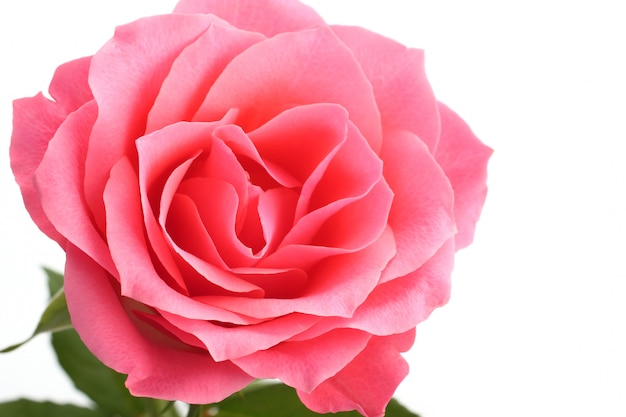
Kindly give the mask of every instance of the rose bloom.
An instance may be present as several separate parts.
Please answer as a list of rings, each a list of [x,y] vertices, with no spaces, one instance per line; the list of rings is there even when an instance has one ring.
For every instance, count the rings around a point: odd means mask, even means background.
[[[128,376],[126,383],[133,395],[198,403],[218,402],[258,378],[276,378],[295,388],[306,407],[321,413],[355,409],[365,416],[380,416],[409,367],[401,356],[413,343],[415,326],[448,300],[455,251],[469,244],[486,195],[486,164],[491,153],[456,114],[436,100],[424,72],[423,52],[358,27],[328,26],[313,9],[294,0],[181,0],[172,14],[145,18],[117,28],[113,38],[94,55],[59,66],[48,89],[52,100],[41,94],[15,101],[10,160],[27,208],[36,224],[66,251],[65,289],[72,322],[85,344],[106,365]]]

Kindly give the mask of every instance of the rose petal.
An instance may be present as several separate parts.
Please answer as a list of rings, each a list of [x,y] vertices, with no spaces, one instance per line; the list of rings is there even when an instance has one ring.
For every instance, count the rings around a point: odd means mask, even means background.
[[[385,129],[408,130],[414,133],[427,145],[431,152],[436,148],[439,139],[440,127],[437,102],[426,76],[424,64],[424,51],[416,49],[408,48],[390,39],[362,28],[356,27],[332,26],[333,31],[350,49],[360,64],[367,78],[371,81],[381,117],[381,122]]]
[[[195,336],[202,341],[215,360],[220,361],[228,360],[242,357],[258,351],[268,349],[289,338],[309,328],[321,319],[317,317],[296,313],[255,324],[247,326],[226,327],[206,321],[192,320],[163,311],[162,316],[176,327]]]
[[[446,106],[440,103],[439,105],[442,125],[441,139],[434,155],[450,181],[455,195],[454,213],[458,232],[455,237],[457,250],[467,246],[472,242],[475,228],[486,198],[487,190],[486,182],[487,176],[487,162],[493,151],[479,141],[470,128],[460,117]]]
[[[385,196],[383,189],[386,185],[381,184],[382,170],[382,162],[367,144],[356,128],[348,122],[345,140],[320,166],[302,188],[302,194],[298,202],[294,227],[288,233],[281,246],[296,244],[309,244],[322,246],[348,248],[339,244],[334,244],[324,241],[327,231],[339,238],[351,238],[356,236],[353,232],[342,236],[339,232],[335,233],[330,230],[333,226],[340,227],[345,231],[345,227],[337,225],[338,221],[332,221],[325,231],[321,231],[322,226],[335,216],[341,217],[340,212],[351,212],[351,206],[372,192],[373,188],[378,187],[376,191],[380,200],[366,210],[367,214],[378,213],[377,221],[371,218],[372,223],[363,228],[364,223],[357,223],[353,219],[343,224],[347,227],[358,224],[360,230],[356,233],[378,230],[371,238],[377,237],[386,224],[388,212],[384,205],[392,199],[391,193]]]
[[[389,223],[393,230],[397,246],[397,254],[383,273],[383,282],[413,272],[433,256],[436,251],[456,232],[453,211],[454,197],[452,188],[444,173],[432,156],[426,146],[413,134],[406,131],[386,131],[382,153],[384,176],[395,195],[389,218]]]
[[[326,318],[310,329],[292,338],[295,341],[312,339],[334,328],[354,328],[379,336],[383,336],[405,332],[427,319],[434,309],[447,303],[450,295],[450,278],[454,262],[454,239],[450,238],[435,255],[420,268],[412,273],[377,286],[363,303],[357,309],[351,318]]]
[[[33,220],[42,231],[52,239],[64,246],[66,239],[57,232],[44,213],[40,203],[38,193],[35,189],[32,182],[32,176],[44,157],[49,142],[67,115],[91,99],[91,93],[87,84],[87,73],[91,59],[87,57],[65,63],[56,70],[49,87],[50,93],[57,101],[48,100],[41,93],[31,98],[24,98],[14,101],[13,108],[13,130],[11,139],[10,152],[11,165],[16,181],[20,187],[25,205]]]
[[[72,322],[84,342],[93,354],[108,366],[119,372],[128,374],[126,385],[133,395],[164,399],[185,401],[191,403],[210,403],[219,401],[241,389],[252,381],[251,377],[229,362],[216,363],[208,353],[193,349],[186,350],[170,347],[163,343],[156,343],[139,333],[126,314],[110,282],[107,272],[71,244],[67,247],[67,263],[65,275],[65,290]]]
[[[386,407],[399,384],[408,373],[408,365],[399,353],[408,349],[414,341],[414,330],[402,334],[386,337],[373,337],[363,351],[349,364],[335,375],[322,383],[310,393],[298,389],[298,395],[304,404],[310,409],[319,413],[331,413],[354,410],[367,417],[383,417]]]
[[[153,106],[150,110],[147,123],[146,132],[151,132],[176,122],[190,119],[198,109],[215,80],[233,58],[251,45],[265,39],[261,34],[242,31],[219,22],[215,22],[191,44],[186,47],[174,61],[168,74],[162,84]]]
[[[228,109],[237,108],[240,112],[237,123],[246,131],[254,130],[285,110],[299,105],[315,103],[336,103],[345,107],[353,121],[375,152],[380,149],[381,137],[380,117],[371,86],[351,52],[336,37],[328,27],[321,27],[316,29],[299,32],[281,34],[252,46],[233,59],[216,81],[193,120],[206,121],[219,119]]]
[[[210,262],[216,258],[221,259],[213,241],[206,230],[199,213],[192,199],[179,193],[174,199],[169,213],[170,219],[167,226],[168,236],[175,251],[180,255],[181,263],[185,262],[188,266],[180,265],[184,273],[185,287],[189,288],[191,296],[218,294],[223,294],[219,287],[232,295],[244,295],[248,297],[262,297],[265,293],[260,287],[239,278],[226,267],[220,267],[220,263]]]
[[[232,185],[220,180],[209,178],[193,178],[183,181],[178,192],[189,197],[194,203],[208,235],[213,242],[224,262],[231,267],[246,266],[253,266],[259,255],[253,252],[253,248],[246,246],[235,233],[235,217],[239,201],[238,197]],[[179,227],[181,233],[185,233],[187,226]],[[186,221],[177,219],[177,223]]]
[[[194,41],[209,28],[216,19],[203,15],[161,15],[142,19],[117,28],[114,36],[92,59],[89,81],[99,108],[99,115],[91,135],[86,164],[86,174],[85,195],[96,220],[103,227],[105,215],[102,200],[103,191],[111,168],[123,155],[134,155],[134,141],[145,132],[148,113],[173,62],[185,47]]]
[[[241,230],[247,210],[248,200],[258,195],[262,191],[256,187],[251,185],[249,179],[249,174],[244,169],[231,148],[218,138],[214,137],[212,141],[210,151],[204,162],[195,166],[193,171],[189,173],[189,177],[209,178],[218,179],[232,185],[238,197],[239,203],[236,212],[236,223],[235,229],[237,233]]]
[[[47,99],[41,93],[34,97],[15,100],[13,104],[13,130],[11,139],[10,152],[11,167],[16,180],[20,188],[25,207],[40,230],[63,247],[67,239],[58,232],[47,217],[41,205],[38,193],[32,181],[32,176],[42,160],[48,146],[48,143],[66,116],[64,110],[54,102]]]
[[[156,271],[146,242],[137,176],[130,161],[122,158],[111,171],[111,176],[104,193],[104,200],[107,211],[107,237],[112,256],[119,273],[122,295],[147,305],[187,317],[240,324],[247,324],[259,321],[199,302],[176,291],[166,284]]]
[[[233,359],[234,363],[247,373],[257,378],[277,378],[286,384],[304,392],[311,392],[324,381],[334,376],[353,360],[366,346],[372,336],[367,333],[349,329],[336,329],[314,339],[303,342],[285,342],[266,350],[259,350],[244,357]]]
[[[62,246],[65,244],[65,237],[58,233],[48,219],[42,209],[38,194],[32,183],[32,176],[43,159],[49,142],[67,115],[91,99],[91,92],[87,83],[87,74],[91,59],[87,57],[68,62],[58,67],[51,80],[49,90],[51,95],[56,101],[49,100],[40,93],[33,97],[19,99],[13,102],[13,130],[10,149],[11,165],[15,179],[20,187],[26,208],[33,220],[42,231]]]
[[[351,317],[355,310],[367,297],[379,280],[380,272],[388,262],[395,252],[395,246],[393,236],[390,231],[386,231],[372,245],[359,252],[335,256],[322,260],[308,272],[309,276],[309,283],[305,292],[301,296],[290,299],[247,299],[217,296],[200,297],[196,298],[210,305],[260,319],[272,318],[296,312],[320,316],[328,316]]]
[[[170,202],[193,161],[203,151],[208,151],[212,149],[213,142],[210,138],[215,129],[222,124],[233,120],[234,113],[230,112],[220,122],[206,123],[190,123],[182,122],[174,124],[140,138],[136,142],[139,170],[139,177],[144,220],[148,238],[151,246],[155,252],[159,261],[173,278],[182,286],[180,273],[175,265],[175,261],[170,251],[171,243],[168,236],[164,235],[166,217]],[[215,257],[213,261],[218,262],[219,257]]]
[[[199,13],[214,14],[227,21],[236,27],[250,31],[260,32],[268,36],[272,36],[279,33],[301,30],[325,24],[323,20],[312,8],[297,1],[283,0],[230,0],[226,2],[218,0],[181,0],[174,9],[174,13]]]
[[[82,250],[110,272],[115,274],[115,269],[106,243],[95,226],[92,222],[91,215],[83,197],[84,163],[87,146],[87,141],[98,112],[95,101],[91,101],[69,115],[58,129],[49,144],[44,158],[34,174],[33,179],[44,211],[59,233]],[[63,196],[61,201],[58,196]]]
[[[84,57],[66,63],[58,67],[50,84],[49,91],[51,96],[65,111],[68,114],[76,110],[84,104],[93,99],[93,95],[88,84],[88,75],[91,64],[91,57]]]
[[[232,151],[245,169],[249,177],[248,181],[256,187],[264,189],[274,188],[278,186],[293,188],[299,185],[297,179],[284,170],[278,167],[266,164],[259,154],[255,146],[248,135],[238,126],[234,124],[219,127],[215,132],[214,136],[225,143]]]
[[[280,169],[297,179],[300,187],[308,181],[315,170],[330,156],[334,155],[335,149],[345,142],[348,128],[348,112],[340,105],[329,103],[317,103],[294,107],[281,113],[257,129],[249,133],[250,139],[254,144],[264,162],[274,170]]]

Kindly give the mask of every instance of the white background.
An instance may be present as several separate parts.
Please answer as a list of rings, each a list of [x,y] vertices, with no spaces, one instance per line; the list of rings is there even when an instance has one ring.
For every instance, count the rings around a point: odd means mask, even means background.
[[[619,0],[570,1],[528,0],[523,2],[447,0],[383,1],[343,0],[308,0],[329,22],[361,25],[412,46],[426,48],[427,70],[437,96],[461,114],[485,142],[495,149],[489,171],[490,192],[473,246],[458,254],[451,302],[419,327],[416,345],[407,356],[412,372],[397,392],[401,400],[425,417],[577,416],[625,417],[626,413],[626,2]],[[0,194],[2,199],[0,221],[0,346],[5,346],[28,336],[47,300],[41,264],[63,269],[63,253],[34,227],[26,213],[9,168],[8,150],[11,127],[11,100],[45,90],[56,66],[71,59],[94,53],[111,35],[114,26],[145,15],[169,12],[175,0],[25,0],[0,3]],[[0,358],[0,401],[23,395],[39,399],[84,402],[57,367],[44,336],[23,348]]]

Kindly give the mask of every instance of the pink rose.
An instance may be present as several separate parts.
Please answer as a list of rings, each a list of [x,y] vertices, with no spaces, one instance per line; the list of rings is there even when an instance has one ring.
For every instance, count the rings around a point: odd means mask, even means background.
[[[423,53],[358,27],[328,26],[312,9],[294,0],[181,0],[173,14],[145,18],[118,28],[113,38],[94,55],[59,66],[49,88],[52,100],[40,95],[15,101],[11,151],[12,167],[33,221],[66,251],[65,290],[73,324],[85,343],[106,365],[128,375],[127,386],[134,395],[198,403],[218,402],[257,378],[277,378],[296,389],[305,406],[320,413],[354,409],[367,416],[380,416],[409,367],[399,354],[412,346],[415,326],[448,299],[454,252],[470,243],[486,194],[486,164],[491,152],[456,114],[436,101],[423,69]]]

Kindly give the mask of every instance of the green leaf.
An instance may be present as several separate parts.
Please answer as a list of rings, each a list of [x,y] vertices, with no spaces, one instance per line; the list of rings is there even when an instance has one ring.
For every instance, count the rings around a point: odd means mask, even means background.
[[[49,332],[57,332],[71,328],[71,322],[67,307],[66,299],[63,289],[60,289],[51,299],[47,307],[43,313],[37,326],[34,332],[29,338],[22,342],[0,350],[0,353],[4,353],[9,352],[18,348],[32,339],[39,334]]]
[[[313,417],[321,415],[306,408],[299,399],[294,389],[283,384],[267,383],[263,384],[256,384],[216,404],[205,407],[211,416],[220,417]],[[420,417],[409,411],[395,400],[391,400],[386,410],[385,417]],[[362,417],[357,411],[346,412],[323,414],[328,416],[343,417]]]
[[[50,402],[40,402],[24,399],[21,399],[9,402],[0,403],[0,416],[11,417],[103,417],[103,415],[93,410],[72,405],[63,405]]]
[[[51,298],[63,288],[64,278],[62,274],[45,267],[43,269],[46,274],[48,278],[48,284],[49,294]]]
[[[88,350],[74,330],[66,331],[52,334],[52,344],[60,364],[77,388],[90,398],[102,409],[108,413],[122,417],[132,417],[143,414],[147,409],[159,407],[159,411],[165,407],[166,402],[152,403],[156,400],[135,397],[130,394],[124,383],[126,377],[105,366]]]

